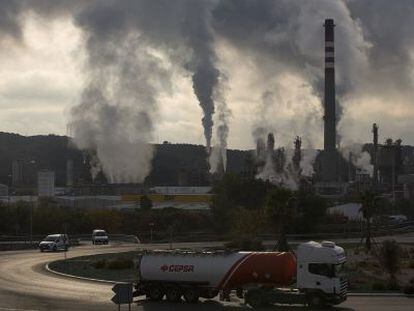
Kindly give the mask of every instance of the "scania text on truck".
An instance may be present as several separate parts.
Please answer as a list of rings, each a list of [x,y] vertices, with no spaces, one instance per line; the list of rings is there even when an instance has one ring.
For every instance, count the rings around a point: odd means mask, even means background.
[[[224,251],[206,252],[174,251],[155,251],[144,253],[139,260],[139,279],[136,285],[136,296],[146,295],[147,299],[157,301],[162,300],[165,296],[168,301],[173,302],[179,301],[183,295],[186,302],[196,303],[200,297],[207,298],[213,298],[220,294],[220,299],[226,299],[231,291],[235,291],[240,298],[244,298],[245,302],[253,307],[258,307],[269,304],[302,304],[316,306],[338,304],[346,300],[347,290],[347,281],[343,272],[343,266],[346,261],[344,250],[332,242],[325,241],[320,243],[312,241],[298,245],[296,254],[285,252],[228,252]]]

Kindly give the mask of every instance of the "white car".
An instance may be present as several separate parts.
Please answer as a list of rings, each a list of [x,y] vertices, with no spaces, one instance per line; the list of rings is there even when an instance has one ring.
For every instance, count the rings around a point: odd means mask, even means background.
[[[107,244],[109,243],[109,239],[108,235],[105,230],[99,229],[95,229],[97,230],[93,230],[92,237],[92,243],[95,244]]]
[[[67,251],[69,246],[69,240],[68,235],[64,234],[53,234],[45,237],[39,244],[39,248],[41,252],[46,251],[44,250],[52,251],[63,250]]]

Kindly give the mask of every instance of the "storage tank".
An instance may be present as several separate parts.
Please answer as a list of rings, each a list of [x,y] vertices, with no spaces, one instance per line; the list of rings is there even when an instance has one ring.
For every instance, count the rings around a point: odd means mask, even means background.
[[[245,284],[257,283],[275,286],[285,286],[291,284],[296,274],[296,259],[292,253],[278,252],[169,252],[157,251],[145,254],[141,257],[140,268],[140,281],[156,281],[186,283],[192,283],[211,288],[220,289],[229,289],[242,287]]]

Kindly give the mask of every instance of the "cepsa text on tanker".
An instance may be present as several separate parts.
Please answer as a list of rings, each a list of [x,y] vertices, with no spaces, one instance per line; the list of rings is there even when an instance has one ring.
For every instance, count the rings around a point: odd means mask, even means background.
[[[177,264],[169,265],[165,264],[161,266],[160,269],[163,272],[194,272],[194,265],[175,265]]]

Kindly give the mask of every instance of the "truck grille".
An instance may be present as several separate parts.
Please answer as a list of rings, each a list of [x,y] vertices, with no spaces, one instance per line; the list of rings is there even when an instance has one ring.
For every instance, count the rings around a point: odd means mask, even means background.
[[[346,279],[342,279],[340,283],[340,294],[341,296],[345,296],[347,295],[347,291],[348,283]]]

